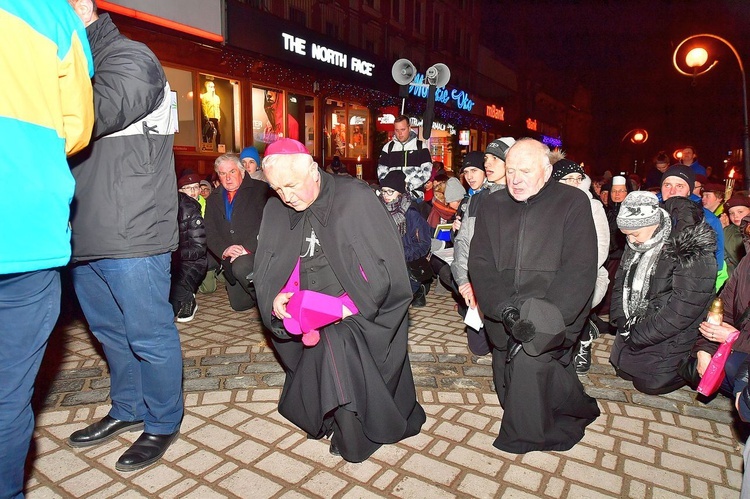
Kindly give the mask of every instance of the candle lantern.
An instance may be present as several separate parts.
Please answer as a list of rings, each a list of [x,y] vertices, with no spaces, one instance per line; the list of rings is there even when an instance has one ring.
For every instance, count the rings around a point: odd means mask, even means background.
[[[361,156],[357,156],[356,171],[356,178],[361,179],[363,178],[363,170],[361,160]]]
[[[724,197],[725,201],[730,199],[732,195],[735,181],[734,177],[735,171],[733,167],[729,173],[728,177],[725,181],[725,192]]]

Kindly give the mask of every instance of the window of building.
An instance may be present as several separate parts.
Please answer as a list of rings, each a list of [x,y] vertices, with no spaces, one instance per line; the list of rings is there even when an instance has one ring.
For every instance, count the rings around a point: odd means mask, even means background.
[[[423,21],[423,11],[424,5],[421,0],[415,0],[414,5],[414,29],[416,33],[422,34],[424,30]]]
[[[239,81],[222,78],[207,74],[199,74],[198,78],[200,114],[201,118],[199,133],[200,137],[200,152],[223,153],[235,150],[240,141],[239,112]],[[179,95],[178,97],[178,115],[179,113]]]
[[[168,67],[164,67],[165,73],[169,82],[171,89],[176,95],[176,106],[177,122],[175,127],[174,144],[176,150],[195,151],[197,142],[197,128],[195,114],[194,94],[193,85],[193,72]]]
[[[303,26],[307,27],[307,16],[304,10],[299,9],[289,5],[289,20],[294,23]]]
[[[303,143],[307,147],[310,152],[314,153],[315,138],[314,119],[314,100],[312,97],[298,94],[291,94],[287,93],[287,117],[286,121],[287,131],[287,136],[295,139]]]
[[[283,137],[295,139],[305,144],[311,152],[314,152],[314,98],[305,95],[288,93],[281,89],[254,87],[252,91],[252,103],[253,113],[252,120],[253,144],[261,154],[266,150],[267,145]]]
[[[337,25],[332,22],[328,21],[325,24],[325,34],[330,37],[337,39],[339,38],[339,30],[338,25]]]
[[[442,31],[442,15],[439,13],[435,13],[433,20],[432,44],[432,48],[438,51],[441,47]]]
[[[402,0],[391,0],[391,18],[399,23],[403,23],[404,14],[403,9],[403,4]]]
[[[328,132],[326,138],[326,145],[325,157],[339,156],[341,158],[366,158],[368,153],[370,119],[368,109],[364,107],[339,101],[327,100],[326,105],[326,128]]]

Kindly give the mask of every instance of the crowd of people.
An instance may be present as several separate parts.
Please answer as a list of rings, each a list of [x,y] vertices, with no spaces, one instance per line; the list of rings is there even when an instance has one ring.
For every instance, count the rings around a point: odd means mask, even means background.
[[[351,177],[338,157],[324,170],[301,142],[284,137],[268,145],[263,158],[253,146],[217,157],[214,164],[215,184],[192,171],[175,172],[168,82],[160,63],[148,48],[121,35],[108,14],[99,15],[93,0],[60,0],[33,7],[17,4],[11,13],[23,20],[42,16],[57,28],[39,32],[39,22],[24,24],[24,38],[59,48],[57,55],[35,50],[35,42],[23,45],[27,66],[0,65],[17,94],[32,83],[55,97],[36,122],[4,120],[0,125],[14,144],[43,145],[49,161],[27,188],[10,193],[10,222],[15,241],[0,248],[0,322],[9,333],[0,335],[0,440],[0,497],[22,494],[24,461],[33,429],[31,402],[34,380],[60,308],[60,267],[70,265],[74,289],[90,330],[101,345],[109,365],[111,408],[107,415],[70,435],[68,442],[75,449],[101,444],[126,431],[143,431],[115,464],[117,471],[137,471],[158,461],[178,436],[183,415],[182,358],[177,323],[193,321],[198,309],[196,294],[214,292],[220,279],[235,312],[257,307],[286,375],[278,411],[314,439],[330,438],[330,452],[350,462],[363,462],[381,446],[418,434],[427,417],[418,401],[407,353],[410,307],[424,307],[432,286],[443,286],[454,295],[457,313],[466,319],[467,348],[476,356],[491,355],[494,385],[504,412],[494,447],[512,453],[571,449],[600,414],[596,400],[586,394],[579,378],[589,371],[594,340],[604,333],[615,337],[609,360],[618,375],[646,394],[662,394],[699,383],[719,346],[736,330],[741,332],[727,363],[721,391],[734,399],[741,418],[750,420],[750,320],[750,260],[744,258],[750,241],[750,197],[726,195],[689,146],[677,165],[661,152],[644,179],[621,174],[593,180],[582,166],[534,139],[503,137],[489,141],[484,151],[468,151],[456,172],[433,160],[404,115],[395,118],[394,135],[379,153],[376,185]],[[705,315],[718,292],[724,304],[723,321],[709,324]],[[17,107],[4,114],[23,117],[31,103],[20,98],[3,104]],[[3,154],[3,160],[16,165],[17,155]]]

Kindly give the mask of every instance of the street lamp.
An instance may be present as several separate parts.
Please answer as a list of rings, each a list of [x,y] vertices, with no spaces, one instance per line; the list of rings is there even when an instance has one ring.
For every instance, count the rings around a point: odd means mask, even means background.
[[[642,128],[630,129],[621,139],[621,143],[624,143],[627,139],[631,143],[637,145],[641,145],[645,143],[648,139],[648,131]],[[638,159],[636,159],[634,163],[633,173],[637,173]]]
[[[719,61],[715,60],[706,68],[700,71],[697,70],[706,65],[708,60],[708,52],[703,48],[699,46],[693,47],[687,54],[685,60],[685,64],[694,70],[692,74],[686,72],[680,68],[677,62],[677,56],[681,47],[688,42],[696,38],[703,37],[712,38],[724,43],[729,47],[736,58],[741,73],[742,81],[742,92],[744,120],[743,137],[743,148],[744,176],[745,188],[750,190],[750,137],[748,123],[747,88],[744,67],[741,59],[736,49],[725,39],[712,34],[699,34],[690,36],[681,42],[676,48],[673,55],[673,66],[683,75],[695,77],[707,72],[715,66]]]

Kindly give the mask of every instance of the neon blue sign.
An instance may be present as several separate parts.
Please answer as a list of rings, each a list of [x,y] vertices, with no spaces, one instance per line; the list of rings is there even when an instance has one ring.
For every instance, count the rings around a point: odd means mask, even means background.
[[[457,108],[462,110],[471,111],[475,103],[470,97],[468,93],[462,90],[455,89],[449,90],[446,87],[436,88],[435,101],[445,104],[452,100],[455,104]],[[421,86],[424,82],[424,74],[418,73],[409,87],[409,93],[417,97],[428,98],[429,86]]]
[[[551,136],[542,135],[542,142],[547,145],[553,147],[562,147],[562,140],[558,138],[550,137]]]

